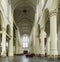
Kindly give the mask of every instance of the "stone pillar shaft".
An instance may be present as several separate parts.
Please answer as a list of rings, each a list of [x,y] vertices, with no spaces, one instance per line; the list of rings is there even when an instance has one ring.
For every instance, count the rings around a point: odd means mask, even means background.
[[[57,13],[54,11],[53,11],[50,16],[50,42],[51,40],[50,45],[50,51],[51,49],[50,54],[51,55],[57,55],[58,54],[57,49]]]
[[[50,55],[50,35],[47,39],[46,50],[47,55]]]
[[[9,49],[8,56],[13,56],[14,54],[13,42],[13,30],[11,29],[10,33],[11,37],[9,43]]]
[[[36,51],[35,46],[35,25],[33,28],[33,52],[35,55],[35,49]]]
[[[40,54],[40,49],[39,42],[39,38],[38,37],[34,38],[36,39],[35,42],[35,49],[36,51],[35,52],[37,55]]]
[[[19,46],[18,42],[19,44],[18,39],[18,30],[16,30],[16,42],[15,40],[16,44],[15,47],[16,45],[16,54],[19,54]]]
[[[5,57],[6,55],[6,32],[7,31],[3,30],[2,37],[2,49],[1,56]]]
[[[9,49],[8,56],[13,56],[13,49],[14,51],[13,46],[13,38],[11,38],[9,42]]]
[[[40,47],[40,53],[41,55],[45,55],[45,51],[44,40],[44,29],[41,29],[40,40],[41,38]]]

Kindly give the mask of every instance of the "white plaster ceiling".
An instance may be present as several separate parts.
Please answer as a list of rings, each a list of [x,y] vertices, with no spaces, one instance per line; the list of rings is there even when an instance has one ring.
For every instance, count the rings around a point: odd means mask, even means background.
[[[34,21],[35,17],[34,19],[35,15],[36,2],[37,3],[36,1],[38,0],[11,0],[12,6],[12,8],[14,12],[14,18],[20,30],[20,34],[22,35],[26,34],[30,34],[31,32]]]

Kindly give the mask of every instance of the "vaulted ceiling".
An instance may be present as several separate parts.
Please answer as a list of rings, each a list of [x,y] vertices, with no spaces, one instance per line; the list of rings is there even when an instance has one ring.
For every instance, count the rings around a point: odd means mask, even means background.
[[[27,34],[29,35],[31,32],[33,25],[35,17],[36,4],[37,2],[36,1],[38,0],[11,0],[13,12],[14,12],[14,17],[15,21],[18,26],[20,30],[20,34],[22,35]]]

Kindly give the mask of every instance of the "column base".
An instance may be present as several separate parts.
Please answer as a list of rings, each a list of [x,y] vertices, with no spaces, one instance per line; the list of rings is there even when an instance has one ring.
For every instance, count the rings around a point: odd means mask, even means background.
[[[6,53],[1,53],[1,57],[6,57]]]

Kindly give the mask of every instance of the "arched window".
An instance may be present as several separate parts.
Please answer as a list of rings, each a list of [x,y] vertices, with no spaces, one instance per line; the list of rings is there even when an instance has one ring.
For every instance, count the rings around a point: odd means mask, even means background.
[[[26,35],[25,34],[22,38],[23,49],[24,48],[28,48],[29,37]]]

